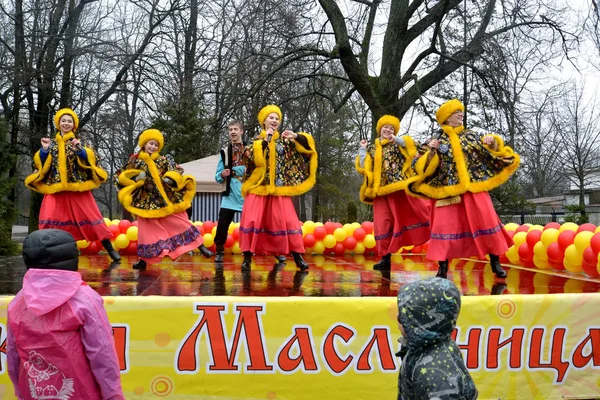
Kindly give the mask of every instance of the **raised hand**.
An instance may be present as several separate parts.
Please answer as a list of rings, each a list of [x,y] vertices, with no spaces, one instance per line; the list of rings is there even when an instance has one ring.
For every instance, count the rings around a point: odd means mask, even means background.
[[[225,177],[230,176],[231,172],[231,170],[229,169],[224,169],[221,173],[221,177]]]
[[[145,180],[146,176],[146,173],[143,171],[135,177],[135,181],[137,182],[141,180]]]
[[[44,151],[47,151],[50,145],[51,139],[49,138],[42,138],[41,141],[41,145]]]
[[[440,143],[440,141],[436,139],[432,139],[428,144],[429,147],[433,149],[437,149],[439,147]]]
[[[364,139],[363,139],[358,143],[360,143],[360,147],[362,148],[366,148],[368,144],[368,141]]]
[[[282,134],[282,137],[293,140],[297,138],[298,136],[298,134],[293,132],[294,131],[289,130],[285,130]]]

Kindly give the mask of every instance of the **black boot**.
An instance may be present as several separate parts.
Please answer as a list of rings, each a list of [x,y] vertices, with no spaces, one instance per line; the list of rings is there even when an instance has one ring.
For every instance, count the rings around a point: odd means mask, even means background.
[[[491,267],[493,272],[495,273],[498,278],[506,278],[507,274],[507,273],[502,267],[500,264],[499,257],[498,255],[490,254],[489,253]]]
[[[277,261],[278,264],[282,264],[286,262],[287,260],[286,256],[284,255],[276,255],[275,257]]]
[[[304,260],[301,254],[296,252],[292,252],[293,257],[297,267],[298,268],[303,271],[309,268],[309,267],[308,263]]]
[[[205,258],[209,258],[213,256],[215,254],[204,245],[202,243],[198,248],[200,252]]]
[[[101,243],[106,251],[113,261],[120,261],[121,257],[119,253],[114,249],[110,240],[111,239],[105,239],[101,241]]]
[[[447,278],[448,266],[448,260],[443,260],[445,261],[439,261],[439,266],[438,271],[436,275],[436,277],[445,278]]]
[[[217,245],[216,248],[215,262],[223,262],[224,258],[224,247],[221,245]]]
[[[242,271],[249,271],[251,268],[252,256],[252,252],[243,252],[243,254],[244,258],[242,263],[241,266]]]
[[[135,264],[133,264],[132,268],[134,269],[141,270],[145,270],[147,266],[147,263],[143,260],[139,259]]]
[[[384,255],[379,263],[375,264],[373,267],[374,270],[385,271],[390,271],[391,269],[391,253],[387,253],[389,254]]]

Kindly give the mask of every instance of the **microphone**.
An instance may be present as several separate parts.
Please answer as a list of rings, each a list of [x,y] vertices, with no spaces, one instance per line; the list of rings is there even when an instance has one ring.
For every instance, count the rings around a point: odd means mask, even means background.
[[[270,127],[268,131],[267,129],[266,139],[268,144],[269,142],[270,144],[271,138],[272,140],[273,131]]]

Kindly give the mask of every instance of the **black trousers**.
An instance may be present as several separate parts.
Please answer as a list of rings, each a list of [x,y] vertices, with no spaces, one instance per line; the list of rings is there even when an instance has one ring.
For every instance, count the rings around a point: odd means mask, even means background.
[[[222,250],[227,239],[228,229],[230,225],[233,220],[235,215],[238,211],[225,208],[221,208],[219,212],[219,217],[214,242],[217,248],[217,251],[222,251]]]

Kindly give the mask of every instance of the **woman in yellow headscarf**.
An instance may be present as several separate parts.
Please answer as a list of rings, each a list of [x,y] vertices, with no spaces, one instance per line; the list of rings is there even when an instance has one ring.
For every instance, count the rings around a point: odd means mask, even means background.
[[[314,140],[310,134],[302,132],[297,133],[287,130],[280,133],[278,129],[282,119],[281,109],[275,105],[267,105],[261,109],[258,115],[258,121],[262,129],[260,134],[253,144],[248,147],[245,155],[246,165],[245,178],[242,188],[242,193],[245,197],[240,224],[240,246],[244,256],[242,270],[248,270],[251,266],[252,253],[277,255],[291,253],[298,268],[304,270],[309,267],[302,255],[305,251],[301,225],[290,197],[305,193],[313,187],[316,181],[317,157]]]
[[[465,129],[463,122],[464,105],[458,100],[454,99],[443,104],[436,113],[436,118],[442,129],[438,138],[430,139],[427,147],[422,149],[422,155],[416,162],[415,169],[417,176],[411,179],[408,188],[411,194],[432,199],[431,220],[431,236],[427,258],[439,261],[438,277],[446,277],[449,259],[453,258],[477,256],[482,257],[489,253],[491,267],[497,277],[504,278],[507,274],[500,265],[499,255],[505,253],[513,242],[497,215],[488,192],[504,183],[518,168],[521,158],[509,147],[504,145],[502,138],[495,134]]]
[[[138,226],[138,255],[140,259],[132,268],[137,269],[145,269],[148,263],[158,263],[167,255],[173,260],[197,247],[206,258],[214,254],[203,245],[203,238],[198,229],[189,221],[186,210],[190,207],[196,192],[196,181],[192,175],[184,175],[181,167],[160,154],[164,144],[164,137],[158,129],[147,129],[138,138],[139,152],[131,157],[123,168],[117,172],[118,180],[118,199],[126,210],[137,216]]]
[[[98,157],[93,149],[82,145],[75,133],[79,125],[78,115],[71,109],[63,108],[58,111],[54,117],[54,124],[57,131],[54,139],[46,138],[41,139],[42,148],[35,154],[33,160],[34,172],[25,179],[25,186],[44,195],[39,216],[39,229],[61,229],[71,234],[75,240],[100,241],[113,261],[119,261],[121,257],[114,249],[110,240],[112,234],[106,225],[91,191],[101,185],[107,178],[107,173],[98,163]]]
[[[429,240],[429,213],[430,205],[428,201],[409,196],[405,193],[407,180],[413,175],[412,162],[417,150],[413,139],[409,136],[399,136],[400,122],[397,117],[390,115],[384,115],[378,121],[376,126],[377,138],[374,145],[367,148],[367,141],[363,139],[360,143],[359,155],[356,159],[356,170],[364,177],[360,192],[360,200],[373,206],[375,240],[376,238],[378,255],[382,257],[381,261],[372,267],[376,270],[389,271],[391,267],[391,254],[396,252],[403,246],[423,244]]]

